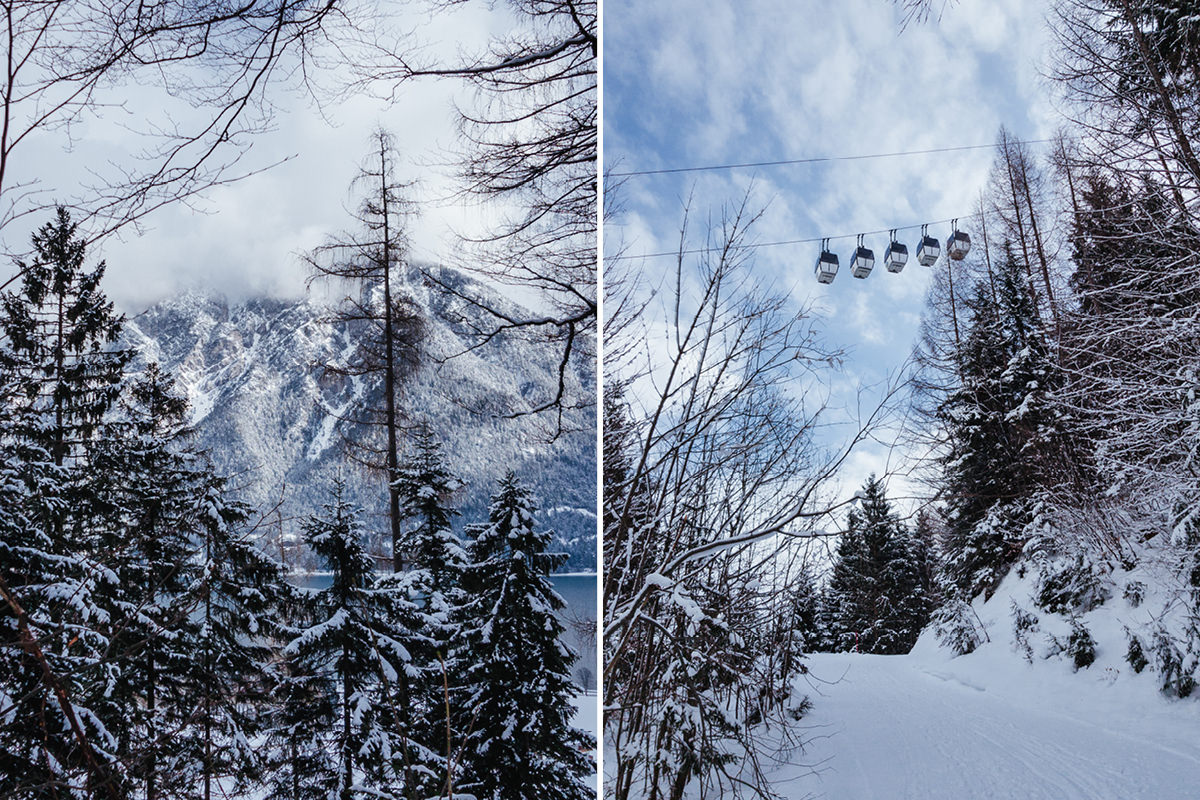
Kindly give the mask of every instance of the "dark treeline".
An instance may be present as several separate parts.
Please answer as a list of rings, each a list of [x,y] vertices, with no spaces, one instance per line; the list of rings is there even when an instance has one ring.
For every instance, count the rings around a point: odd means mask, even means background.
[[[511,473],[499,485],[487,520],[470,523],[462,540],[451,529],[453,477],[430,431],[417,428],[391,481],[405,527],[397,544],[402,570],[382,570],[365,548],[360,514],[334,484],[325,510],[303,524],[305,540],[334,578],[324,591],[304,591],[288,585],[281,567],[256,548],[255,510],[242,506],[189,440],[185,403],[155,364],[132,372],[132,353],[115,348],[123,321],[100,288],[105,264],[88,267],[84,242],[68,212],[62,209],[34,235],[32,256],[20,265],[22,286],[0,297],[0,738],[0,796],[16,798],[205,798],[268,791],[281,799],[374,797],[591,798],[589,736],[572,728],[572,654],[560,643],[562,603],[547,578],[563,557],[545,552],[551,534],[534,530],[530,494]]]

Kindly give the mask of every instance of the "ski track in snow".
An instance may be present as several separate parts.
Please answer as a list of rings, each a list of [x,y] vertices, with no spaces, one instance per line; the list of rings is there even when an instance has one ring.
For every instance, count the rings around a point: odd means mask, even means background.
[[[911,656],[879,656],[848,654],[817,654],[810,657],[812,711],[800,722],[813,740],[794,760],[813,767],[792,765],[779,768],[776,787],[787,797],[838,800],[968,800],[974,798],[1019,798],[1023,800],[1159,800],[1200,797],[1200,717],[1193,702],[1168,709],[1159,696],[1144,697],[1145,704],[1080,703],[1080,692],[1059,690],[1060,676],[1022,692],[979,676],[959,677],[949,664],[931,664]]]

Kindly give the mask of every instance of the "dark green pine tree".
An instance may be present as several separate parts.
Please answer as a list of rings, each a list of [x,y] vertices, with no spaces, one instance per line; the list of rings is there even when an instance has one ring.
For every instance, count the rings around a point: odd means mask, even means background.
[[[911,547],[909,535],[888,502],[883,484],[872,475],[864,485],[860,498],[860,505],[849,513],[847,531],[839,543],[837,557],[826,595],[830,609],[831,633],[835,649],[884,654],[908,653],[928,619],[929,603],[921,585],[919,566]]]
[[[106,412],[114,404],[130,353],[112,349],[124,321],[98,287],[106,268],[103,261],[89,272],[85,270],[86,245],[68,211],[59,206],[55,220],[42,226],[32,237],[34,255],[30,261],[16,263],[21,276],[21,290],[3,294],[0,328],[9,346],[3,350],[6,371],[16,382],[16,391],[9,399],[36,413],[20,415],[14,435],[45,448],[59,467],[76,456],[92,439]]]
[[[422,745],[437,754],[442,764],[427,789],[436,792],[446,784],[448,754],[446,686],[450,677],[465,668],[457,661],[458,608],[465,602],[461,582],[467,558],[463,543],[452,527],[452,520],[459,513],[449,505],[449,500],[461,484],[446,466],[441,446],[426,422],[415,429],[410,450],[397,482],[402,513],[410,527],[404,532],[405,560],[408,568],[403,579],[422,606],[424,625],[410,646],[414,664],[406,678],[411,685],[413,734]]]
[[[199,551],[194,557],[202,571],[192,590],[194,612],[204,620],[187,676],[195,708],[192,713],[188,763],[199,765],[197,779],[206,800],[225,787],[244,789],[259,782],[265,762],[254,744],[269,720],[270,688],[276,678],[277,642],[284,638],[280,610],[292,591],[288,588],[280,565],[247,539],[250,508],[229,498],[225,479],[211,475],[195,503]]]
[[[798,637],[799,648],[795,656],[819,650],[826,636],[821,629],[820,608],[820,593],[813,578],[812,571],[808,565],[802,565],[791,582],[790,591],[790,625]],[[789,676],[792,670],[784,669]]]
[[[82,621],[97,618],[101,609],[93,602],[90,582],[81,579],[93,572],[86,561],[65,556],[53,539],[47,512],[62,505],[62,469],[55,466],[49,451],[14,437],[20,404],[12,402],[0,367],[0,644],[0,763],[0,796],[38,800],[86,794],[101,785],[112,790],[95,792],[96,797],[120,797],[124,784],[114,740],[105,736],[92,702],[103,697],[89,691],[98,675],[100,659],[108,641]],[[72,647],[61,647],[64,640],[76,639]],[[63,600],[77,601],[73,608]]]
[[[122,413],[103,427],[104,436],[91,457],[97,511],[90,524],[108,567],[97,586],[97,602],[105,608],[112,679],[104,709],[106,727],[117,739],[121,760],[129,766],[129,776],[148,800],[175,796],[188,785],[196,771],[179,768],[184,748],[179,733],[196,704],[180,674],[190,669],[201,629],[193,618],[190,591],[198,576],[194,535],[199,531],[193,516],[200,475],[187,454],[177,452],[170,446],[182,425],[187,403],[170,393],[170,381],[152,364],[123,398]]]
[[[225,787],[246,786],[258,777],[260,761],[250,743],[259,733],[258,717],[265,712],[265,685],[273,656],[267,643],[279,633],[275,623],[283,591],[280,569],[252,546],[242,541],[238,531],[250,515],[245,507],[229,501],[203,455],[192,448],[184,422],[186,403],[174,393],[172,380],[152,364],[129,386],[120,413],[103,426],[104,435],[92,458],[98,512],[90,522],[109,567],[96,586],[97,602],[106,609],[111,679],[106,691],[106,727],[118,740],[122,760],[147,799],[188,796],[198,785],[206,796],[218,780]]]
[[[1064,440],[1049,397],[1060,381],[1051,357],[1036,304],[1009,248],[996,263],[991,287],[980,283],[968,305],[971,312],[969,330],[958,352],[958,384],[938,410],[948,435],[949,449],[945,457],[946,523],[942,544],[944,570],[951,583],[968,596],[994,589],[1022,550],[1033,515],[1039,488],[1061,468]]]
[[[285,704],[271,737],[277,751],[274,761],[282,766],[272,781],[282,796],[301,798],[414,798],[420,775],[429,775],[429,757],[413,740],[400,714],[411,702],[398,678],[413,668],[409,648],[415,636],[409,626],[418,614],[408,591],[396,577],[377,573],[374,561],[364,550],[358,512],[345,500],[343,481],[337,480],[323,514],[308,521],[304,527],[307,542],[332,573],[332,585],[309,596],[294,635],[283,651],[290,668],[278,691]],[[301,761],[289,764],[285,759],[289,752],[299,752]]]
[[[3,688],[16,703],[0,728],[0,763],[0,793],[52,797],[78,792],[121,793],[125,786],[115,738],[103,729],[101,719],[110,669],[104,662],[111,645],[97,624],[105,612],[95,596],[97,585],[109,572],[89,524],[96,511],[93,474],[89,464],[100,423],[116,399],[128,354],[111,348],[123,322],[98,287],[105,265],[85,271],[86,245],[66,211],[60,208],[55,218],[32,235],[32,259],[16,264],[22,279],[19,290],[0,295],[0,431],[12,497],[4,499],[6,529],[0,537],[0,566],[6,586],[6,612],[22,616],[6,621],[5,643],[21,643],[18,649],[5,648]]]
[[[559,638],[564,630],[555,613],[564,606],[547,577],[565,556],[544,552],[552,534],[534,531],[534,508],[528,492],[510,472],[501,482],[490,508],[488,524],[472,528],[471,559],[463,580],[471,602],[463,611],[463,663],[467,666],[452,696],[453,729],[465,735],[457,747],[454,791],[473,795],[481,800],[580,800],[593,797],[596,791],[583,780],[593,767],[585,751],[595,745],[589,736],[571,726],[575,689],[569,677],[573,656]]]

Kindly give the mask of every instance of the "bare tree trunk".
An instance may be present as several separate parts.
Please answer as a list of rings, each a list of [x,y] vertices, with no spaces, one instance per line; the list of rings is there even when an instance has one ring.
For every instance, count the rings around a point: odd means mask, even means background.
[[[398,423],[395,397],[396,385],[395,356],[395,338],[391,286],[391,270],[392,264],[390,226],[389,191],[387,184],[387,154],[385,139],[380,136],[380,194],[382,205],[382,273],[384,294],[383,329],[385,344],[385,423],[387,430],[387,442],[386,465],[389,499],[389,511],[393,556],[393,572],[400,572],[403,568],[400,499],[399,489],[396,482],[398,478]]]

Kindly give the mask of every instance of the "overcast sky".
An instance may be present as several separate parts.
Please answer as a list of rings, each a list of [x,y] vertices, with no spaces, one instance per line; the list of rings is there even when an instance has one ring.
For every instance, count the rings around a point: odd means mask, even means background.
[[[381,124],[395,135],[401,156],[400,176],[418,180],[423,213],[413,226],[414,256],[431,261],[445,259],[456,245],[455,231],[475,231],[488,211],[471,202],[447,199],[456,188],[451,165],[457,142],[456,102],[471,105],[474,95],[454,80],[425,80],[402,87],[390,104],[361,94],[345,102],[325,102],[320,109],[299,93],[274,95],[283,107],[274,131],[257,138],[246,166],[259,167],[293,155],[292,160],[255,177],[210,191],[196,201],[201,213],[176,205],[148,216],[145,232],[107,241],[95,255],[107,259],[106,291],[126,313],[133,313],[184,288],[215,290],[235,299],[261,294],[293,297],[303,294],[305,271],[297,254],[320,243],[325,236],[352,226],[346,210],[357,204],[348,187],[369,146],[372,129]],[[122,127],[148,117],[160,99],[136,87],[119,85],[101,100],[121,104],[75,128],[76,141],[68,152],[60,135],[44,135],[20,152],[22,175],[39,177],[50,198],[70,197],[85,178],[84,169],[110,160],[122,164],[142,145]],[[412,42],[430,56],[441,54],[452,64],[458,54],[482,53],[490,38],[508,31],[514,23],[505,8],[473,3],[432,14],[423,4],[388,4],[408,15],[394,21],[397,28],[413,31]],[[5,235],[27,243],[28,227],[13,226]],[[320,75],[323,84],[336,85],[341,75]]]
[[[1040,76],[1046,51],[1045,2],[1029,0],[965,0],[947,7],[940,21],[901,30],[901,13],[885,0],[849,0],[833,3],[810,0],[656,0],[605,0],[604,161],[615,171],[895,152],[993,143],[1002,124],[1021,140],[1051,137],[1060,124],[1051,101],[1052,89]],[[994,154],[985,149],[958,153],[705,173],[629,177],[619,195],[624,211],[605,237],[606,247],[623,246],[629,254],[659,252],[676,247],[683,199],[692,192],[694,221],[735,202],[752,186],[752,203],[768,208],[753,237],[762,242],[852,234],[971,214]],[[792,293],[799,303],[814,299],[825,314],[829,341],[850,350],[849,382],[871,382],[900,367],[911,351],[931,271],[911,261],[901,274],[888,274],[879,263],[867,281],[854,280],[848,270],[853,239],[832,242],[843,266],[833,285],[820,287],[811,275],[818,245],[760,248],[754,265],[763,280]],[[888,465],[885,448],[865,449],[845,475],[850,486]],[[866,240],[880,259],[888,240],[883,234]],[[669,259],[644,262],[649,271],[670,267]],[[944,241],[950,226],[942,224],[929,231]],[[916,230],[899,235],[915,251]],[[703,230],[696,224],[693,245],[702,245]]]

